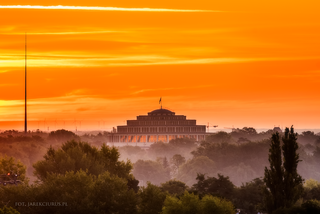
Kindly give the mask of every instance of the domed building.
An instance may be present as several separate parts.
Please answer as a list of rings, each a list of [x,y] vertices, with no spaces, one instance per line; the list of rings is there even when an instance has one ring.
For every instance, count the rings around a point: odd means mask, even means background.
[[[108,141],[110,142],[145,143],[151,143],[159,141],[168,142],[172,139],[181,138],[186,137],[195,139],[196,141],[200,141],[205,139],[206,131],[206,125],[196,125],[196,120],[187,120],[185,115],[175,115],[175,112],[165,109],[161,108],[150,112],[146,115],[139,115],[136,120],[127,120],[127,125],[121,126],[117,126],[117,130],[111,135],[109,137]]]

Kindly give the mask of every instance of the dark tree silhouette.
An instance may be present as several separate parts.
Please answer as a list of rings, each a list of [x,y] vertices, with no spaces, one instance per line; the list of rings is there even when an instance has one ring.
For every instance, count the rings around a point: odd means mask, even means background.
[[[283,207],[284,203],[283,182],[283,177],[284,171],[282,166],[282,162],[280,142],[280,137],[278,132],[274,134],[273,134],[271,138],[271,142],[269,152],[269,158],[270,168],[269,170],[266,166],[265,169],[265,173],[264,180],[266,187],[264,191],[265,197],[265,202],[267,210],[271,213],[272,211],[277,209],[281,207]]]
[[[302,160],[299,160],[299,154],[297,153],[298,147],[297,138],[297,134],[294,133],[294,130],[292,126],[290,130],[286,128],[284,137],[282,138],[283,144],[282,146],[283,154],[284,180],[285,207],[291,207],[299,198],[302,193],[302,184],[303,180],[301,176],[300,176],[297,171],[298,163]]]
[[[292,126],[289,132],[289,128],[286,128],[284,137],[282,139],[283,143],[282,147],[283,159],[281,154],[280,137],[278,132],[272,135],[270,147],[269,152],[269,157],[270,169],[265,168],[265,173],[264,180],[266,187],[264,190],[266,208],[269,213],[280,208],[288,208],[292,206],[297,200],[302,193],[302,180],[301,176],[297,172],[297,168],[299,161],[299,155],[297,152],[298,148],[297,139],[297,134],[293,133],[295,132]]]

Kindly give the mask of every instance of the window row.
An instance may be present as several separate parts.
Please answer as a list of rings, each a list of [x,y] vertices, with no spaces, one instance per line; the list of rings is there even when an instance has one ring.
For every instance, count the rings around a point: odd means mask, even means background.
[[[132,142],[136,143],[143,142],[141,143],[150,142],[157,142],[161,141],[164,142],[168,142],[171,140],[178,138],[188,138],[193,139],[197,141],[201,141],[205,139],[205,135],[120,135],[118,136],[111,136],[108,138],[108,142]]]
[[[193,127],[119,127],[118,129],[118,133],[138,133],[142,132],[144,133],[151,132],[149,133],[159,132],[161,133],[166,132],[170,132],[168,133],[175,132],[204,132],[206,131],[206,127],[204,126],[195,126]]]
[[[186,118],[186,116],[170,116],[172,117],[164,116],[158,116],[160,117],[156,116],[157,117],[153,116],[138,116],[137,118],[140,120],[185,120]]]
[[[181,121],[127,121],[127,124],[130,125],[196,125],[196,121],[194,120],[183,120]]]

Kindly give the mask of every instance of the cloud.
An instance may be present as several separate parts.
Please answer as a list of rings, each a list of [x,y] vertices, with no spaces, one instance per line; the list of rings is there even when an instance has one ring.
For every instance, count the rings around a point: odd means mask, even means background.
[[[31,33],[33,32],[26,34],[29,35],[73,35],[80,34],[78,35],[85,34],[99,34],[116,33],[122,33],[126,31],[81,31],[83,32],[79,31],[81,32],[47,32]],[[2,35],[25,35],[25,33],[17,33],[12,32],[8,33],[0,33]],[[1,5],[0,7],[1,9]]]
[[[200,64],[214,64],[237,63],[255,62],[270,61],[283,61],[302,60],[306,60],[319,59],[319,57],[301,57],[267,58],[200,58],[179,58],[167,56],[159,55],[144,55],[128,56],[124,55],[112,56],[103,56],[99,57],[95,56],[91,57],[64,56],[64,58],[56,58],[52,54],[52,56],[41,57],[33,56],[28,57],[28,67],[115,67],[138,66],[163,65],[177,65]],[[5,55],[0,58],[0,68],[15,68],[24,66],[24,59],[15,59],[7,60]]]
[[[79,6],[65,6],[61,5],[53,6],[30,5],[0,5],[0,9],[37,9],[58,10],[87,10],[108,11],[119,11],[140,12],[219,12],[221,11],[203,10],[193,10],[175,9],[155,8],[130,8],[110,7],[99,7]]]

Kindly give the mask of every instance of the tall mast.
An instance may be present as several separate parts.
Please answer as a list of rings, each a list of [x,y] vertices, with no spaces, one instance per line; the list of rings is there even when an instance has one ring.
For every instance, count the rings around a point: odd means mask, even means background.
[[[27,134],[27,33],[25,33],[25,122],[24,126],[25,134]]]

